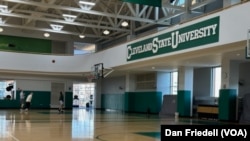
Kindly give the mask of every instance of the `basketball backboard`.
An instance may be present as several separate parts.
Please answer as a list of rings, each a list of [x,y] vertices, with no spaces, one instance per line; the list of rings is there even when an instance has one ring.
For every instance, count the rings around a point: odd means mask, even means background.
[[[247,41],[246,54],[246,58],[249,59],[250,57],[250,30],[248,30],[247,35]]]
[[[91,69],[91,71],[95,78],[93,79],[98,79],[103,78],[103,72],[104,66],[103,68],[103,63],[100,63],[93,65]]]

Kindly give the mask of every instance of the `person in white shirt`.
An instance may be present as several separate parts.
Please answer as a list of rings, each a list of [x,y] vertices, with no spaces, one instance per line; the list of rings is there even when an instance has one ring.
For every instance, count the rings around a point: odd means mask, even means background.
[[[30,107],[31,102],[33,94],[33,92],[31,92],[27,97],[26,99],[26,103],[25,110],[28,111]]]

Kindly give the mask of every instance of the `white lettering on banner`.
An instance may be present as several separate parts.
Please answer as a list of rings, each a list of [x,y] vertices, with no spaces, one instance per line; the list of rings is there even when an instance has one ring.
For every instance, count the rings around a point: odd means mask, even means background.
[[[172,32],[170,37],[165,38],[161,40],[160,41],[158,37],[153,38],[152,41],[153,42],[146,43],[146,44],[135,47],[128,46],[127,48],[128,50],[127,59],[129,59],[134,55],[152,51],[153,54],[156,54],[160,48],[171,47],[174,49],[177,48],[180,43],[183,43],[199,39],[211,36],[217,34],[216,31],[217,26],[218,28],[218,24],[214,24],[212,25],[211,25],[197,29],[191,31],[185,32],[180,34],[179,31],[176,31]]]
[[[179,31],[174,32],[170,35],[172,35],[172,48],[177,48],[178,44],[181,43],[187,42],[190,41],[197,39],[203,38],[209,36],[214,35],[216,34],[216,30],[217,24],[213,24],[215,25],[212,25],[198,29],[184,33],[183,33],[179,35]]]

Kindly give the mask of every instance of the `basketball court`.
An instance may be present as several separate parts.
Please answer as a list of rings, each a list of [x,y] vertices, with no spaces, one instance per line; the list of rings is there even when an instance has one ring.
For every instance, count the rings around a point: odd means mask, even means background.
[[[71,110],[65,110],[64,114],[59,114],[57,110],[39,110],[31,109],[28,113],[22,112],[21,114],[19,110],[10,110],[0,109],[0,129],[1,127],[0,138],[1,141],[160,141],[160,135],[161,125],[173,125],[186,124],[190,125],[197,124],[204,124],[208,125],[221,124],[229,124],[213,120],[208,120],[185,118],[181,118],[169,117],[161,118],[157,115],[150,115],[150,118],[145,114],[126,113],[114,111],[103,111],[92,109],[78,108],[74,108]]]

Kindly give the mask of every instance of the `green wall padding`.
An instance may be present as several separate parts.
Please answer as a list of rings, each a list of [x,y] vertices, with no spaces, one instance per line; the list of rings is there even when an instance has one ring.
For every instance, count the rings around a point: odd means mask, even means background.
[[[177,110],[179,114],[179,116],[192,116],[190,115],[191,109],[190,109],[191,107],[191,91],[185,90],[179,90],[177,96]]]
[[[162,92],[126,92],[124,97],[125,101],[124,107],[126,112],[139,112],[146,113],[148,108],[149,108],[151,113],[159,113],[162,103]]]
[[[52,41],[50,40],[38,39],[32,38],[18,37],[12,36],[8,36],[0,35],[0,50],[13,51],[18,52],[22,52],[39,53],[51,53],[52,51]]]
[[[25,95],[25,99],[31,92],[33,92],[33,97],[31,103],[31,107],[29,108],[40,109],[48,109],[52,107],[50,107],[51,97],[51,92],[44,91],[24,91]],[[12,108],[19,109],[20,107],[20,91],[16,91],[16,99],[14,100],[0,100],[0,108]],[[72,105],[73,103],[73,93],[71,92],[66,92],[65,95],[65,108],[69,109],[73,107]]]
[[[31,108],[36,108],[34,109],[41,108],[50,108],[51,94],[50,92],[39,91],[24,91],[25,95],[26,98],[28,95],[29,94],[32,92],[33,92],[33,94],[31,104]],[[19,96],[19,93],[18,94]]]
[[[32,91],[33,93],[32,101],[31,102],[31,107],[29,108],[36,108],[41,109],[46,108],[50,108],[50,97],[51,93],[49,92],[36,91]],[[0,108],[20,108],[20,91],[16,91],[16,99],[14,100],[0,100]],[[25,95],[25,98],[32,92],[30,91],[24,91]]]
[[[237,93],[235,89],[221,89],[219,92],[219,120],[223,120],[234,121],[236,120],[236,107],[237,97]]]
[[[123,112],[124,108],[124,94],[102,94],[101,97],[101,108],[104,109],[120,110],[122,110]]]
[[[67,109],[71,109],[73,106],[73,92],[65,92],[65,108]]]
[[[0,100],[0,108],[15,108],[20,107],[20,103],[19,100]]]

